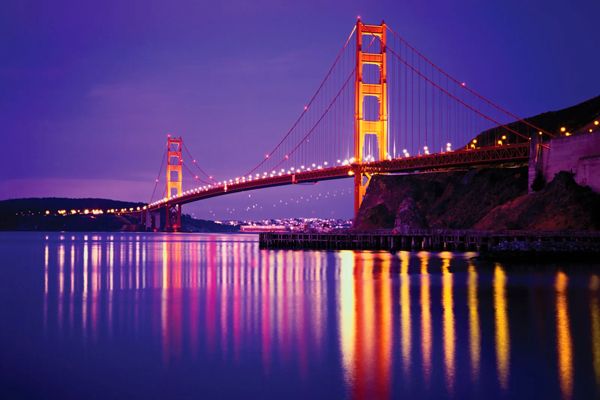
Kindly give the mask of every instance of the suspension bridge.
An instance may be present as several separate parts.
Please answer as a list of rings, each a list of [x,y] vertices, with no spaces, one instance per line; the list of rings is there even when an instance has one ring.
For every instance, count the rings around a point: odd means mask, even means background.
[[[307,106],[278,143],[252,168],[236,177],[218,180],[199,166],[181,138],[168,137],[162,163],[150,203],[139,210],[126,211],[139,214],[147,229],[181,230],[181,208],[183,204],[232,193],[277,186],[344,178],[354,178],[354,197],[355,213],[359,209],[372,174],[398,172],[419,172],[529,161],[531,139],[547,139],[555,136],[495,105],[449,75],[415,49],[387,25],[365,25],[359,18],[332,66]],[[155,199],[166,159],[166,183],[162,197]],[[183,183],[184,173],[196,183],[184,192]],[[184,156],[192,161],[184,163]],[[161,225],[161,212],[165,220]]]

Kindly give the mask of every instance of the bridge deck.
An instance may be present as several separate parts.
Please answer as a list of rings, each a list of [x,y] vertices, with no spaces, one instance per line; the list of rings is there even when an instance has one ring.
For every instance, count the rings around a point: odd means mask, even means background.
[[[360,164],[344,165],[326,168],[274,176],[266,176],[250,180],[246,179],[237,182],[210,187],[206,189],[199,188],[186,191],[180,196],[150,204],[147,208],[152,211],[171,205],[180,205],[200,200],[232,193],[277,186],[308,182],[347,178],[357,173],[365,173],[369,174],[383,173],[445,170],[457,168],[481,166],[511,162],[525,162],[529,160],[530,147],[529,143],[517,144],[455,151],[378,161]]]

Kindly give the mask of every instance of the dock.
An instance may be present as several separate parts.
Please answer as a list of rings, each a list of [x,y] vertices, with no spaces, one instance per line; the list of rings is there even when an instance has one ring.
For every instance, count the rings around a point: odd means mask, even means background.
[[[427,250],[450,251],[481,251],[504,242],[514,241],[527,242],[591,242],[600,243],[600,231],[550,231],[528,230],[475,230],[419,229],[400,232],[393,230],[350,230],[326,232],[261,232],[259,242],[260,248],[279,249],[309,249],[332,250],[382,250],[394,252],[402,250],[414,251]]]

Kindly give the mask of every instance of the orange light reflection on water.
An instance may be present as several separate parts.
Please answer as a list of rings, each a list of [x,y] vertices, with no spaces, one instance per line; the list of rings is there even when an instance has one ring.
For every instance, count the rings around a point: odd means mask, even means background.
[[[600,277],[597,275],[592,275],[590,282],[590,292],[591,290],[590,302],[591,335],[593,363],[593,368],[595,376],[597,393],[600,393]]]
[[[572,341],[570,327],[567,294],[568,278],[562,271],[558,271],[556,278],[555,286],[556,292],[556,313],[557,335],[558,369],[559,367],[559,382],[562,394],[564,399],[571,399],[573,390],[573,358]]]
[[[452,258],[452,253],[448,252],[443,252],[438,255],[442,258],[442,296],[443,318],[443,328],[444,354],[445,374],[446,386],[448,393],[452,396],[454,392],[455,364],[455,326],[454,315],[453,292],[453,277],[449,270],[450,262]]]
[[[502,389],[507,390],[508,388],[510,369],[510,342],[509,325],[506,295],[506,286],[507,278],[503,268],[500,264],[496,263],[493,282],[494,296],[495,320],[496,363],[497,365],[498,380]]]
[[[408,380],[410,375],[411,361],[412,330],[411,317],[410,294],[410,276],[408,272],[410,253],[402,251],[399,256],[401,261],[400,270],[400,317],[402,365],[405,380]]]
[[[432,334],[430,302],[430,277],[428,271],[429,252],[420,252],[418,255],[421,261],[421,297],[420,301],[421,311],[421,341],[422,363],[422,367],[426,388],[430,387],[429,386],[431,375],[431,362],[432,340]]]
[[[479,320],[478,305],[478,299],[477,295],[478,291],[477,287],[478,276],[473,263],[469,260],[468,271],[468,297],[469,319],[469,335],[470,349],[471,371],[472,382],[475,383],[478,381],[479,377],[481,350],[481,336]]]

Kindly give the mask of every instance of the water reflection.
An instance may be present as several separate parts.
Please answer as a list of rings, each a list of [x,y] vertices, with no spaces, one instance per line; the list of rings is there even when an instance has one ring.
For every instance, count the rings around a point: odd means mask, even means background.
[[[442,290],[443,320],[444,356],[446,387],[451,396],[454,391],[455,359],[455,340],[453,300],[453,293],[452,291],[453,279],[452,275],[449,271],[450,261],[452,257],[451,253],[445,252],[440,254],[442,261]]]
[[[494,293],[495,324],[496,362],[498,378],[501,388],[506,390],[508,387],[510,360],[510,341],[508,315],[506,296],[506,290],[507,278],[503,268],[497,263],[494,272],[494,279],[493,283]]]
[[[343,386],[341,394],[332,389],[325,397],[344,397],[356,399],[389,399],[402,397],[477,397],[482,382],[500,390],[489,397],[507,396],[519,383],[517,359],[525,359],[516,350],[511,361],[511,346],[528,351],[526,327],[519,318],[533,306],[509,307],[514,275],[498,263],[490,269],[483,268],[455,253],[423,253],[313,252],[260,250],[252,236],[195,236],[111,235],[80,235],[47,238],[40,254],[44,261],[43,326],[47,337],[83,343],[88,348],[106,348],[107,343],[145,343],[157,351],[156,358],[165,368],[206,363],[237,368],[252,364],[254,373],[267,377],[289,377],[299,385],[329,382],[335,388],[336,372]],[[538,360],[540,367],[552,362],[559,378],[546,385],[567,400],[576,396],[578,385],[586,385],[585,377],[574,379],[574,366],[588,359],[594,390],[600,390],[600,280],[597,274],[587,277],[583,285],[590,291],[580,309],[590,309],[583,315],[570,315],[570,289],[574,278],[560,272],[550,276],[552,284],[538,288],[547,291],[554,317],[546,332],[554,332],[552,358]],[[575,340],[575,327],[585,326],[588,341]]]
[[[400,269],[400,279],[401,281],[400,296],[401,339],[402,364],[405,381],[408,381],[410,375],[411,363],[412,334],[411,313],[410,288],[410,276],[408,271],[410,258],[408,252],[400,252],[400,258],[401,262]]]
[[[600,279],[598,275],[592,275],[590,281],[590,289],[591,293],[590,302],[591,336],[591,340],[593,360],[593,368],[595,377],[597,392],[600,393]]]
[[[428,387],[431,375],[431,360],[432,338],[431,316],[430,305],[430,277],[428,271],[429,254],[425,252],[420,252],[419,256],[421,263],[420,269],[421,277],[421,297],[420,301],[421,309],[421,339],[422,365],[425,385],[426,389]]]
[[[556,276],[556,305],[557,343],[559,375],[559,380],[560,386],[564,399],[571,399],[573,388],[573,371],[572,348],[572,343],[566,289],[567,291],[568,279],[564,272],[559,271]]]
[[[469,319],[469,335],[470,349],[471,371],[471,375],[473,383],[477,382],[479,377],[481,350],[481,338],[479,318],[477,285],[478,277],[475,267],[472,262],[468,261],[468,297]]]

